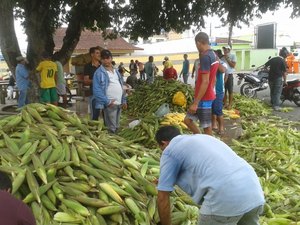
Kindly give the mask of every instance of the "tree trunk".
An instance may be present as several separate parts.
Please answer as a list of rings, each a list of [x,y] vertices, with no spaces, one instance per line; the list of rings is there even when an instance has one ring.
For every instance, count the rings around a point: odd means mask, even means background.
[[[28,43],[27,54],[32,71],[30,77],[32,81],[33,87],[30,94],[30,101],[37,101],[39,86],[37,76],[35,69],[37,65],[40,61],[42,53],[46,51],[50,53],[53,53],[55,45],[54,43],[53,36],[56,28],[49,22],[48,17],[49,6],[48,1],[42,2],[38,0],[33,0],[30,4],[25,6],[25,16],[26,24],[25,28],[28,39]],[[55,58],[62,62],[63,66],[69,60],[79,40],[81,33],[83,25],[82,26],[80,4],[76,4],[71,10],[71,16],[61,50],[54,54]]]
[[[30,0],[32,1],[24,1],[22,7],[24,10],[24,22],[25,32],[27,36],[28,43],[27,52],[27,58],[29,62],[29,67],[31,71],[29,77],[32,83],[32,87],[29,91],[29,98],[30,102],[37,102],[39,99],[39,89],[38,76],[35,69],[40,61],[42,53],[46,51],[52,54],[55,46],[53,36],[56,28],[52,21],[53,21],[53,15],[50,11],[51,5],[51,1]],[[6,61],[13,72],[16,64],[16,57],[21,55],[14,28],[14,17],[13,13],[14,5],[12,0],[0,0],[0,14],[4,19],[0,20],[0,43],[3,54]],[[62,48],[57,52],[55,54],[55,58],[62,62],[62,64],[67,63],[76,47],[83,29],[83,22],[82,7],[84,7],[84,1],[80,1],[71,8],[69,22],[63,42]]]
[[[49,52],[53,52],[54,44],[52,36],[53,31],[51,31],[51,24],[49,20],[47,20],[48,15],[50,6],[50,1],[46,1],[32,0],[33,1],[24,2],[25,22],[25,32],[27,36],[28,43],[27,50],[27,56],[29,63],[29,67],[31,70],[29,77],[30,81],[31,79],[32,88],[30,88],[28,93],[30,102],[39,102],[39,86],[37,74],[35,70],[41,58],[42,53],[46,51]]]
[[[81,19],[80,20],[81,14],[81,4],[79,3],[71,9],[70,14],[71,15],[64,39],[63,40],[63,44],[61,49],[56,53],[55,54],[55,58],[59,60],[63,65],[67,63],[71,57],[73,53],[73,52],[77,45],[79,41],[81,34],[82,29],[83,31],[83,25]]]
[[[21,54],[14,27],[14,14],[13,16],[14,1],[10,0],[1,0],[0,3],[0,13],[1,17],[0,22],[0,43],[1,51],[8,66],[12,73],[15,74],[15,68],[17,63],[16,61],[16,57],[21,55]]]
[[[232,40],[233,28],[233,24],[231,21],[229,24],[229,33],[228,40],[228,44],[232,49]]]

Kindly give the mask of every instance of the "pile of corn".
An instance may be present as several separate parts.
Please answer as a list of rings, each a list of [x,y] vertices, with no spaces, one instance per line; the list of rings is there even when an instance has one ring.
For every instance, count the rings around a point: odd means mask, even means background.
[[[159,218],[156,203],[157,190],[153,181],[157,180],[159,173],[159,161],[160,153],[154,150],[150,150],[117,136],[111,136],[101,130],[102,124],[96,121],[81,120],[75,115],[51,105],[32,104],[25,107],[18,115],[6,117],[0,121],[0,170],[12,175],[13,185],[13,194],[31,207],[35,216],[37,223],[42,225],[59,224],[83,224],[87,225],[108,224],[139,224],[148,225],[159,223]],[[172,224],[196,224],[198,213],[198,207],[194,206],[190,198],[177,188],[172,194],[171,200],[172,204]]]
[[[246,117],[250,117],[252,118],[258,116],[266,116],[271,114],[272,109],[260,100],[258,99],[251,99],[245,96],[244,96],[237,94],[235,96],[234,94],[233,107],[233,108],[239,110],[241,116]]]
[[[225,117],[229,117],[231,119],[238,119],[240,118],[240,114],[238,110],[233,110],[235,109],[229,110],[223,109],[223,112]]]
[[[165,115],[160,123],[162,125],[169,125],[178,126],[182,128],[183,129],[188,129],[184,122],[184,119],[186,115],[186,113],[180,113],[174,112],[176,113],[169,113]]]
[[[128,140],[130,140],[134,143],[139,143],[146,147],[151,148],[157,148],[157,143],[155,139],[155,135],[159,127],[160,119],[154,115],[150,115],[146,116],[141,119],[140,120],[139,124],[132,128],[128,127],[123,128],[118,134],[119,135],[124,138]]]
[[[253,166],[260,179],[267,203],[265,208],[265,212],[261,220],[262,225],[289,224],[300,224],[300,216],[300,168],[299,164],[300,160],[300,132],[294,127],[295,123],[283,120],[277,117],[261,120],[259,118],[255,121],[248,122],[244,121],[245,133],[240,141],[233,140],[232,148]]]
[[[156,78],[153,84],[146,84],[142,85],[131,94],[133,95],[128,96],[128,111],[131,116],[136,116],[141,117],[145,116],[150,115],[156,112],[157,110],[162,104],[167,103],[170,105],[170,112],[186,112],[185,107],[178,106],[172,104],[173,97],[179,90],[185,95],[187,102],[188,106],[192,101],[194,92],[191,86],[183,84],[182,82],[173,80],[167,81],[161,78]]]

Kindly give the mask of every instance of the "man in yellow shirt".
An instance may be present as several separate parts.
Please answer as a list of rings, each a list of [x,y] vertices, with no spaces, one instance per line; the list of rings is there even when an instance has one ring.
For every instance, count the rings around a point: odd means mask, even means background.
[[[42,57],[43,59],[39,64],[37,68],[35,69],[39,72],[40,78],[40,101],[43,103],[50,103],[56,105],[57,105],[58,98],[56,88],[57,70],[57,66],[55,62],[51,61],[51,55],[48,53],[43,53]]]

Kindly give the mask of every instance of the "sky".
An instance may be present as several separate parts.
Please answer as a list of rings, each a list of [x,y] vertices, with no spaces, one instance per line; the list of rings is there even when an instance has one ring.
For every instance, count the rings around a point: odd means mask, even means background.
[[[249,26],[243,24],[241,29],[234,27],[233,32],[233,37],[251,34],[254,32],[254,27],[259,24],[269,23],[273,23],[273,22],[277,23],[277,35],[285,35],[289,36],[294,41],[300,42],[300,18],[291,19],[290,17],[292,9],[288,8],[283,8],[282,8],[274,12],[268,12],[263,15],[261,19],[256,18],[252,21],[251,21]],[[203,30],[209,33],[210,22],[212,25],[212,36],[223,37],[228,37],[228,28],[226,27],[219,28],[221,23],[216,22],[219,18],[214,17],[207,19],[206,29]],[[22,52],[25,52],[27,44],[26,40],[26,36],[22,27],[21,26],[19,21],[15,21],[15,27],[20,47]]]
[[[284,7],[274,12],[268,12],[263,15],[261,19],[259,18],[255,18],[251,21],[249,26],[244,24],[241,29],[234,26],[233,32],[233,36],[239,36],[246,35],[254,33],[254,27],[260,24],[273,23],[275,22],[277,25],[277,35],[287,35],[291,37],[295,41],[300,42],[300,18],[296,18],[292,19],[290,17],[292,10],[289,8],[283,8]],[[205,31],[209,34],[209,24],[212,23],[212,36],[223,37],[228,37],[228,27],[219,28],[221,23],[216,22],[219,18],[214,17],[212,18],[208,18],[206,27]]]

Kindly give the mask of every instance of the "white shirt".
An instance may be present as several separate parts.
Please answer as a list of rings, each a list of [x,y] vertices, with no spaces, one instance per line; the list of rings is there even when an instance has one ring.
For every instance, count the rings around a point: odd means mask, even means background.
[[[198,76],[198,72],[200,67],[200,59],[196,59],[194,63],[194,67],[195,79],[195,83],[196,81]]]
[[[115,100],[114,104],[117,105],[121,105],[122,101],[123,89],[121,85],[117,74],[115,70],[113,72],[111,71],[107,71],[109,78],[109,83],[106,94],[108,99],[111,101],[111,100]]]
[[[222,58],[222,59],[227,65],[227,69],[225,73],[227,74],[231,74],[235,72],[235,69],[229,65],[225,58]],[[230,61],[233,62],[237,62],[237,59],[235,54],[229,53],[228,56]]]

